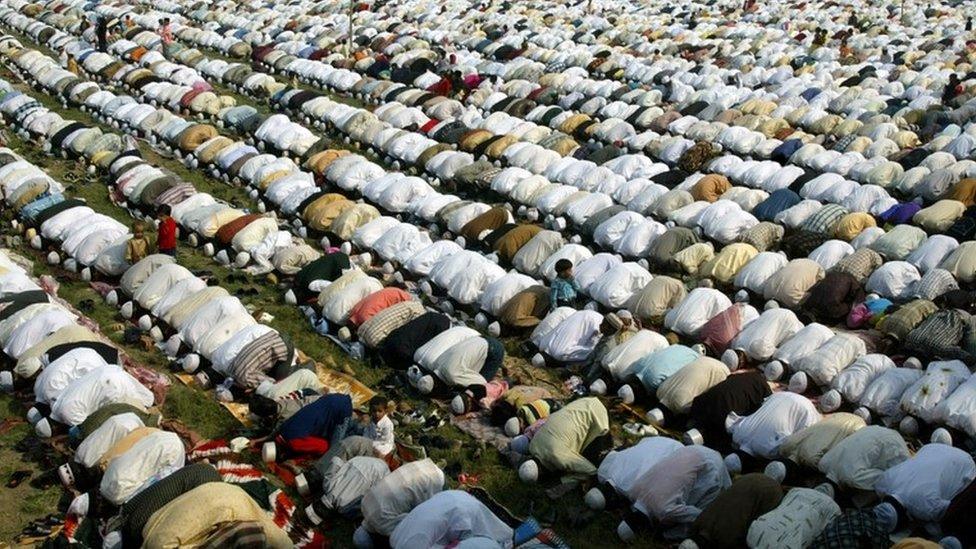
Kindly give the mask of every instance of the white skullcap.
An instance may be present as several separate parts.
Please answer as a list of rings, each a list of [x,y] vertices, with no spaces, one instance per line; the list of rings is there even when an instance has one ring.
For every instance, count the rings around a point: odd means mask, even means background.
[[[350,254],[352,250],[352,246],[350,242],[346,241],[341,244],[339,248],[340,248],[340,252],[346,255]]]
[[[634,402],[635,398],[634,390],[628,385],[626,384],[621,386],[618,390],[617,394],[620,399],[626,404],[631,404]]]
[[[64,261],[63,266],[64,269],[70,272],[77,272],[77,267],[78,265],[75,259],[69,257]]]
[[[518,473],[520,480],[525,483],[534,483],[538,480],[539,472],[537,463],[533,460],[527,460],[519,466]]]
[[[432,376],[428,374],[424,376],[417,380],[417,389],[423,394],[429,394],[433,390],[434,386],[434,380]]]
[[[114,306],[118,304],[118,294],[116,290],[112,290],[107,294],[105,299],[107,304],[111,306]]]
[[[296,488],[300,495],[307,496],[310,492],[310,487],[306,477],[303,472],[295,477],[295,484]]]
[[[901,433],[907,436],[913,436],[917,435],[919,427],[917,420],[911,416],[907,416],[903,418],[899,424],[899,429]]]
[[[657,426],[663,426],[665,422],[664,412],[659,408],[654,408],[646,413],[645,418],[650,424]]]
[[[897,528],[898,518],[898,513],[894,506],[888,502],[883,502],[876,506],[872,510],[874,515],[879,524],[885,532],[892,532]]]
[[[527,436],[523,435],[517,435],[511,440],[510,444],[510,448],[517,453],[525,455],[528,451],[530,440]]]
[[[589,389],[592,394],[601,395],[605,395],[607,388],[606,382],[598,378],[590,384]]]
[[[500,334],[501,328],[499,321],[494,321],[488,325],[487,330],[490,335],[497,338]]]
[[[449,315],[454,313],[455,309],[453,305],[450,301],[446,300],[441,303],[440,309]]]
[[[320,245],[323,249],[327,249],[331,247],[331,242],[329,238],[327,237],[322,237],[320,240]]]
[[[876,293],[871,293],[866,296],[865,301],[873,301],[878,299],[881,297]]]
[[[423,376],[423,374],[418,365],[410,365],[407,370],[407,375],[408,379],[412,385],[416,386],[417,381]]]
[[[149,331],[152,327],[152,318],[147,314],[143,314],[138,320],[138,326],[141,331]]]
[[[553,220],[553,229],[557,231],[561,231],[565,230],[567,226],[567,222],[565,218],[560,217]]]
[[[713,288],[714,286],[714,282],[709,278],[705,278],[701,280],[700,280],[698,284],[698,287],[703,288]]]
[[[297,299],[296,295],[292,289],[289,289],[284,295],[284,300],[286,304],[291,305],[297,305]]]
[[[540,353],[536,353],[531,360],[531,364],[535,367],[540,368],[545,366],[545,360],[544,356]]]
[[[739,366],[739,357],[735,350],[731,349],[726,349],[721,356],[721,362],[727,366],[730,371],[735,371]]]
[[[120,312],[123,317],[127,319],[131,318],[133,314],[134,310],[134,305],[132,301],[128,301],[121,306]]]
[[[763,367],[763,372],[767,380],[771,381],[775,381],[781,378],[785,371],[783,364],[777,360],[772,360]]]
[[[604,509],[606,504],[606,500],[604,495],[597,487],[592,488],[585,494],[584,499],[585,504],[592,510],[600,511]]]
[[[388,261],[383,264],[381,268],[383,274],[391,275],[394,271],[395,270],[392,263]]]
[[[462,236],[458,236],[455,240],[456,244],[462,248],[466,247],[466,239]]]
[[[621,540],[625,542],[629,542],[635,539],[635,534],[626,521],[621,521],[617,527],[617,532],[618,536]]]
[[[860,406],[853,411],[853,414],[863,419],[866,423],[870,424],[871,420],[871,413],[866,407]]]
[[[354,546],[358,549],[371,549],[373,545],[372,539],[369,533],[365,529],[363,525],[361,525],[354,531],[353,540]]]
[[[51,265],[56,265],[60,262],[60,258],[59,254],[55,251],[51,251],[47,256],[47,263]]]
[[[460,415],[464,413],[466,408],[465,403],[463,398],[460,394],[455,396],[452,400],[450,405],[452,412],[456,415]]]
[[[0,390],[5,392],[9,392],[13,390],[13,377],[12,372],[4,370],[6,371],[0,371]]]
[[[230,261],[228,251],[223,249],[216,253],[214,258],[219,264],[224,265],[228,265]]]
[[[706,354],[706,348],[703,344],[699,343],[697,343],[693,345],[692,344],[691,348],[695,353],[702,356]]]
[[[432,296],[433,292],[432,286],[428,280],[424,280],[419,283],[419,288],[422,293],[428,296]]]
[[[154,326],[148,331],[153,340],[158,343],[162,341],[164,337],[162,330],[158,326]]]
[[[724,458],[724,462],[726,467],[730,474],[736,474],[740,473],[742,469],[742,464],[741,459],[736,453],[731,453]]]
[[[72,499],[66,512],[66,514],[78,517],[85,516],[87,515],[90,507],[90,495],[86,492]]]
[[[808,384],[808,379],[805,372],[800,371],[795,373],[790,379],[788,385],[789,391],[800,394],[804,393],[806,391]]]
[[[699,430],[695,428],[692,428],[685,432],[682,438],[683,443],[690,446],[693,445],[703,445],[704,441],[703,436]]]
[[[40,250],[43,246],[43,241],[40,235],[35,234],[34,236],[30,237],[30,241],[31,247]]]
[[[629,310],[624,309],[617,311],[617,314],[618,318],[623,319],[633,319],[633,315],[632,314]]]
[[[598,311],[599,307],[598,303],[594,301],[588,301],[584,306],[585,311],[586,310],[593,311]]]
[[[772,461],[764,468],[764,474],[780,483],[784,482],[787,471],[785,464],[780,461]]]
[[[402,272],[398,271],[393,274],[393,280],[397,283],[401,284],[405,281],[404,276]]]
[[[209,242],[208,242],[204,245],[203,250],[203,252],[205,256],[209,257],[213,256],[215,252],[215,248],[213,243]]]
[[[521,429],[520,420],[516,417],[512,417],[507,420],[504,425],[504,430],[507,436],[511,437],[515,437],[519,435]]]
[[[939,541],[939,545],[944,549],[963,549],[963,545],[959,539],[953,536],[948,536],[943,538]]]
[[[953,445],[952,437],[948,430],[941,427],[934,430],[931,436],[930,441],[933,443],[944,444],[949,446]]]
[[[276,461],[276,445],[273,441],[269,441],[264,443],[262,447],[262,460],[266,463],[271,463]]]
[[[351,331],[348,327],[344,326],[338,330],[337,335],[340,340],[341,341],[345,342],[350,340],[352,336]]]
[[[678,549],[699,549],[699,545],[695,541],[691,539],[685,539],[679,544]]]
[[[38,437],[43,438],[47,438],[51,437],[52,433],[52,428],[48,418],[43,418],[35,424],[34,428],[36,433]]]
[[[81,277],[83,281],[91,281],[92,277],[92,272],[90,267],[86,267],[81,270]]]
[[[486,326],[488,322],[488,317],[482,312],[478,312],[474,318],[474,322],[477,327],[482,328]]]
[[[175,334],[167,340],[164,351],[167,356],[172,357],[176,356],[182,343],[182,339],[179,334]]]
[[[735,302],[740,303],[749,301],[749,295],[747,291],[742,289],[735,294],[734,298]]]
[[[26,418],[29,424],[34,425],[44,417],[42,413],[35,407],[31,407],[27,413]]]
[[[813,489],[826,495],[832,499],[834,499],[835,495],[835,491],[834,487],[830,484],[825,482],[818,485]]]
[[[200,356],[195,353],[189,353],[183,358],[182,363],[182,367],[185,372],[192,374],[199,368],[200,364]]]
[[[767,310],[780,308],[780,306],[776,300],[771,299],[766,302],[764,306],[764,310]]]
[[[361,254],[360,253],[359,258],[360,264],[365,267],[371,266],[373,260],[372,256],[369,252],[365,252]]]
[[[829,413],[836,411],[842,403],[842,397],[838,390],[832,389],[822,395],[819,401],[819,406],[822,412]]]
[[[918,370],[922,368],[922,363],[918,358],[914,357],[910,357],[903,362],[903,367]]]

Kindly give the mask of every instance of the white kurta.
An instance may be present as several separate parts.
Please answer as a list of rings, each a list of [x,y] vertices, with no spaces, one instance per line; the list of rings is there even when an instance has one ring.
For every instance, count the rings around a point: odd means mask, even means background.
[[[781,392],[769,396],[756,412],[737,421],[730,429],[734,444],[741,450],[753,456],[771,459],[777,459],[780,444],[789,436],[819,421],[821,417],[812,402],[801,395],[789,392]]]
[[[433,548],[443,548],[470,537],[483,537],[493,539],[502,547],[511,543],[513,533],[512,529],[491,512],[489,508],[467,492],[455,490],[439,492],[416,507],[399,523],[390,536],[390,544],[394,549]]]
[[[52,407],[51,416],[55,420],[68,425],[77,425],[83,422],[89,415],[105,405],[121,402],[129,403],[138,407],[147,408],[153,405],[154,399],[153,393],[120,367],[115,365],[108,365],[91,371],[68,385]]]

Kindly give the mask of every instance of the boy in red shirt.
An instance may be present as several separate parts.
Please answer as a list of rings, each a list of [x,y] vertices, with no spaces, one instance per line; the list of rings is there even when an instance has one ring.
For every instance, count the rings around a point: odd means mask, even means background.
[[[177,238],[177,228],[175,220],[171,216],[171,208],[167,205],[163,205],[157,210],[158,228],[157,248],[159,253],[170,255],[176,257]]]

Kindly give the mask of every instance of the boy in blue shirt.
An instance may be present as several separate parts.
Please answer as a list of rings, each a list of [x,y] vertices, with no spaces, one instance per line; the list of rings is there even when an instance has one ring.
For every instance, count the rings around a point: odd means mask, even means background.
[[[555,268],[557,276],[553,281],[551,285],[551,308],[554,309],[561,306],[577,307],[580,289],[577,283],[573,277],[573,263],[567,259],[561,259],[556,262]]]

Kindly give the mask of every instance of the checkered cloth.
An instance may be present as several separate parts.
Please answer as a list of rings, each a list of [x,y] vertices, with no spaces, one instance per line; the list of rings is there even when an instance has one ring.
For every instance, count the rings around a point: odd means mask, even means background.
[[[814,549],[885,549],[891,545],[888,534],[877,520],[872,512],[860,510],[850,510],[835,518],[814,540],[809,548]]]

